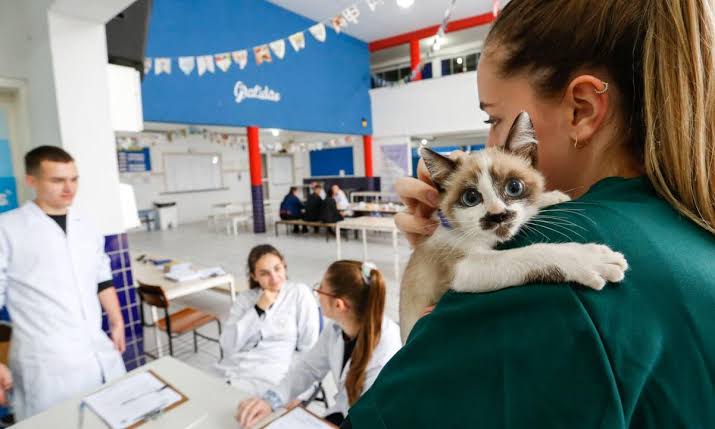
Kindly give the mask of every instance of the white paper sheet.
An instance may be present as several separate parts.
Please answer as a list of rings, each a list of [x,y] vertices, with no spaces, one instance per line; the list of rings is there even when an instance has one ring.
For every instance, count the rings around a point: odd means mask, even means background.
[[[181,395],[149,372],[145,372],[127,378],[84,399],[84,403],[113,429],[124,429],[152,414],[156,413],[181,400]]]
[[[301,407],[297,407],[277,419],[268,425],[265,429],[332,429],[332,427],[320,419],[311,414]]]

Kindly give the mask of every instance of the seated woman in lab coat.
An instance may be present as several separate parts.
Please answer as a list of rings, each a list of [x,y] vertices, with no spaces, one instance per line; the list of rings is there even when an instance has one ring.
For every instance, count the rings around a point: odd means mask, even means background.
[[[310,289],[305,285],[287,281],[285,260],[281,253],[271,245],[259,245],[252,249],[248,258],[250,290],[238,294],[219,340],[225,356],[217,366],[222,376],[239,389],[252,394],[259,394],[278,383],[287,373],[295,352],[309,351],[317,341],[320,330],[320,317],[317,304]]]
[[[326,413],[326,419],[339,426],[347,414],[348,409],[372,384],[382,368],[401,346],[398,326],[383,315],[385,302],[385,283],[383,277],[373,264],[353,261],[337,261],[329,267],[321,282],[314,290],[318,296],[324,315],[333,321],[326,324],[315,347],[296,361],[280,384],[264,393],[260,399],[256,397],[245,400],[239,404],[237,417],[242,428],[249,428],[276,408],[283,407],[317,382],[322,381],[330,371],[338,389],[333,405]]]

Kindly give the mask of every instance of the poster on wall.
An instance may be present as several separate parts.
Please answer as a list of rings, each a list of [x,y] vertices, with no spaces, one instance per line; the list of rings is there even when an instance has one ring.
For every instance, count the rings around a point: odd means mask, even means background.
[[[149,148],[144,148],[140,150],[118,150],[118,159],[119,171],[120,173],[135,172],[150,172],[151,168],[150,153]]]
[[[411,169],[410,147],[408,142],[399,144],[389,144],[381,145],[382,159],[381,180],[383,192],[395,193],[394,184],[399,178],[410,175]]]
[[[16,190],[16,182],[14,177],[0,177],[0,213],[8,211],[14,209],[18,207],[17,195]]]

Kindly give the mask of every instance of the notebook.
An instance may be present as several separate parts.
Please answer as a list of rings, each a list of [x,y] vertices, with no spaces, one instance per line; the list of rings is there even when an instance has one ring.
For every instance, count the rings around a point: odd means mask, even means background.
[[[266,429],[337,429],[337,427],[326,421],[318,417],[309,411],[302,407],[295,407],[273,420],[262,428]]]

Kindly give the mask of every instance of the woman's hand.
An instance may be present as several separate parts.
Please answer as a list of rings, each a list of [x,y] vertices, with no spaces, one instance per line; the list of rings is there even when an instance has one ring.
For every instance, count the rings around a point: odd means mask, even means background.
[[[399,179],[395,185],[396,191],[407,208],[405,212],[395,215],[395,223],[400,230],[405,233],[410,243],[414,246],[426,237],[434,233],[439,224],[431,218],[439,203],[439,194],[431,180],[430,175],[423,160],[421,158],[418,165],[418,179],[408,177]],[[461,150],[450,153],[450,158],[455,159],[465,155]]]
[[[239,404],[236,417],[242,429],[249,429],[256,423],[265,417],[269,415],[272,411],[270,404],[266,401],[260,398],[253,397],[243,401]]]
[[[256,304],[260,308],[266,312],[270,306],[276,301],[279,291],[276,291],[268,289],[263,289],[261,294]]]
[[[0,363],[0,405],[7,405],[7,396],[6,392],[12,388],[13,382],[12,375],[8,367]]]

